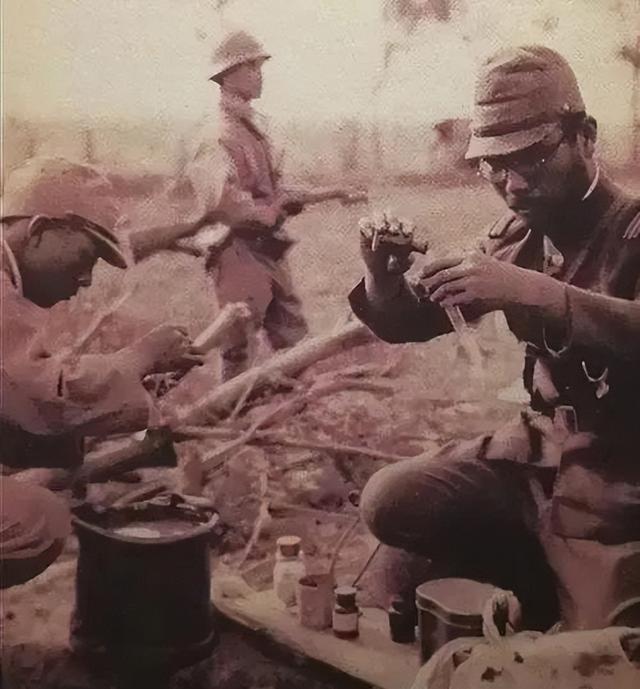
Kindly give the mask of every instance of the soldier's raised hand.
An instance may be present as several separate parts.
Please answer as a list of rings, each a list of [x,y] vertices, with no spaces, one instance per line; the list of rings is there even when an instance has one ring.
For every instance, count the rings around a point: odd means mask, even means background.
[[[417,242],[414,236],[415,226],[413,222],[397,218],[392,212],[388,211],[363,218],[359,221],[361,254],[369,272],[374,279],[383,279],[388,276],[401,275],[408,271],[412,262],[411,254],[416,251],[425,252],[426,244]]]

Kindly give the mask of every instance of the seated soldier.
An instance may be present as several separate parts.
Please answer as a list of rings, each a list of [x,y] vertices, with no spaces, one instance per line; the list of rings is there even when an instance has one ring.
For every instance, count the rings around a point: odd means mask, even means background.
[[[483,65],[477,84],[468,158],[477,161],[479,173],[489,181],[508,206],[508,212],[492,226],[479,252],[445,258],[428,265],[417,282],[405,279],[411,246],[385,241],[385,228],[362,229],[362,253],[368,272],[351,296],[352,309],[378,336],[389,342],[424,342],[453,330],[445,309],[460,308],[467,321],[501,309],[513,334],[526,345],[524,380],[531,404],[508,426],[470,443],[451,443],[434,456],[399,462],[376,473],[363,492],[361,506],[366,523],[379,539],[395,549],[395,571],[407,574],[405,595],[412,597],[414,587],[429,577],[458,576],[484,580],[514,591],[522,602],[525,625],[545,629],[561,616],[566,629],[592,629],[610,625],[640,626],[640,472],[636,404],[640,380],[640,200],[626,194],[600,171],[595,155],[596,121],[587,114],[576,79],[568,63],[556,52],[538,45],[499,51]],[[431,570],[412,570],[418,556],[430,561]]]
[[[128,263],[113,230],[120,217],[115,194],[109,180],[95,169],[60,159],[33,159],[10,176],[5,187],[0,245],[1,343],[0,463],[13,468],[46,467],[74,468],[83,461],[83,436],[135,431],[163,421],[141,382],[148,373],[185,370],[200,362],[183,328],[162,324],[132,344],[110,354],[68,356],[50,350],[44,334],[49,308],[90,285],[94,266],[100,258],[121,269]],[[44,488],[3,476],[1,480],[0,582],[3,589],[26,581],[42,571],[59,556],[69,529],[70,514],[64,502]],[[226,208],[201,208],[199,219],[180,225],[142,230],[129,236],[130,252],[136,260],[171,245],[179,238],[192,232],[211,220],[224,219],[233,209],[229,203]]]

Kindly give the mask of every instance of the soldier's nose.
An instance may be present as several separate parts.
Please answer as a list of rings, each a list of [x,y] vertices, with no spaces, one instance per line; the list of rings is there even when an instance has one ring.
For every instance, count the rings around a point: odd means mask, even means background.
[[[506,193],[515,194],[529,189],[529,184],[525,177],[513,170],[507,168],[506,173],[507,173],[505,187]]]

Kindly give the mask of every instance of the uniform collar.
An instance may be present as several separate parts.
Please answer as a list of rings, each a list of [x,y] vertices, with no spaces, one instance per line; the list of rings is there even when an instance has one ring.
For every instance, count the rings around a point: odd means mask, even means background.
[[[599,225],[601,220],[613,204],[620,193],[616,186],[609,181],[606,176],[598,172],[592,183],[582,198],[567,208],[564,213],[553,221],[553,226],[558,228],[559,232],[557,235],[544,233],[556,245],[561,249],[565,246],[569,246],[575,242],[581,244],[590,237]]]
[[[21,295],[23,292],[23,288],[22,279],[16,257],[5,238],[4,229],[0,231],[0,271],[5,272],[13,285]]]

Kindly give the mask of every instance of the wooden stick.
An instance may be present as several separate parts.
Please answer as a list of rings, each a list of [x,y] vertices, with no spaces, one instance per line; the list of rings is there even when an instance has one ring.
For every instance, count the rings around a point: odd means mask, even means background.
[[[372,552],[367,559],[365,563],[356,577],[353,582],[352,586],[355,588],[358,584],[362,577],[366,572],[372,562],[379,551],[383,543],[379,542],[378,543]]]
[[[246,431],[238,437],[215,450],[204,459],[202,463],[202,467],[204,471],[210,471],[214,470],[218,467],[219,463],[214,461],[226,455],[231,451],[250,442],[254,438],[260,427],[268,423],[270,419],[279,414],[284,407],[290,405],[292,401],[287,401],[275,409],[270,410],[268,413],[262,416]]]
[[[254,376],[251,380],[247,386],[245,390],[239,398],[234,408],[229,417],[228,417],[230,421],[235,420],[244,407],[251,393],[254,389],[257,381],[257,376]]]
[[[227,440],[237,439],[237,431],[224,429],[194,428],[191,424],[206,423],[213,416],[224,419],[252,380],[256,379],[254,393],[274,378],[294,376],[312,364],[347,348],[367,341],[372,337],[367,327],[357,321],[349,323],[337,332],[309,339],[290,349],[275,355],[261,366],[252,369],[219,386],[201,399],[177,411],[176,438],[219,438]],[[149,455],[160,446],[147,435],[143,440],[131,439],[116,449],[90,455],[78,472],[77,480],[86,482],[107,480],[113,476],[128,470],[150,466]],[[233,445],[268,443],[310,449],[318,449],[346,453],[358,453],[391,461],[404,458],[368,449],[319,443],[311,444],[284,438],[271,438],[263,435],[263,431],[256,431],[253,436]],[[229,451],[228,445],[224,453]]]
[[[329,573],[333,575],[334,573],[337,562],[340,552],[347,541],[357,528],[360,522],[360,517],[356,517],[350,526],[347,527],[341,535],[333,551],[329,566]]]
[[[303,506],[295,504],[278,502],[279,503],[271,503],[270,510],[273,513],[293,511],[294,512],[300,512],[304,514],[314,515],[318,517],[323,517],[343,519],[352,519],[353,515],[351,514],[326,510]]]
[[[75,473],[74,483],[86,483],[106,481],[118,474],[127,471],[152,466],[156,467],[160,465],[154,455],[167,441],[160,434],[148,433],[142,439],[130,438],[120,446],[113,449],[93,452],[88,455],[84,462]],[[164,466],[175,466],[166,462]]]
[[[244,440],[244,444],[267,445],[276,445],[306,449],[324,450],[341,454],[359,454],[392,462],[413,458],[412,456],[398,455],[362,446],[358,446],[315,440],[293,438],[282,435],[276,431],[267,431],[255,430],[248,440]],[[177,432],[179,436],[190,439],[203,438],[233,438],[235,433],[232,429],[213,428],[185,426],[179,428]]]
[[[323,450],[343,454],[359,454],[376,459],[380,459],[393,462],[413,458],[410,456],[398,455],[377,450],[368,447],[318,441],[303,440],[278,436],[275,432],[266,431],[262,432],[258,431],[255,439],[257,444],[271,444],[304,449],[312,449]]]
[[[269,505],[269,501],[267,496],[268,488],[268,480],[266,472],[262,472],[260,476],[260,496],[261,500],[258,514],[249,540],[246,545],[245,549],[241,558],[237,565],[240,569],[246,561],[253,548],[257,542],[266,523],[270,520]]]
[[[364,343],[372,337],[368,328],[359,322],[353,322],[348,324],[338,332],[307,339],[290,349],[276,354],[259,367],[255,367],[222,384],[210,393],[194,403],[177,410],[177,419],[181,425],[198,423],[208,413],[213,412],[221,416],[227,415],[252,379],[256,378],[255,390],[256,392],[270,379],[278,375],[293,376],[318,361],[354,345]]]
[[[225,305],[210,325],[194,339],[193,346],[201,353],[205,353],[218,346],[227,339],[228,333],[235,328],[245,326],[251,319],[251,313],[248,306],[243,303],[233,303]]]

